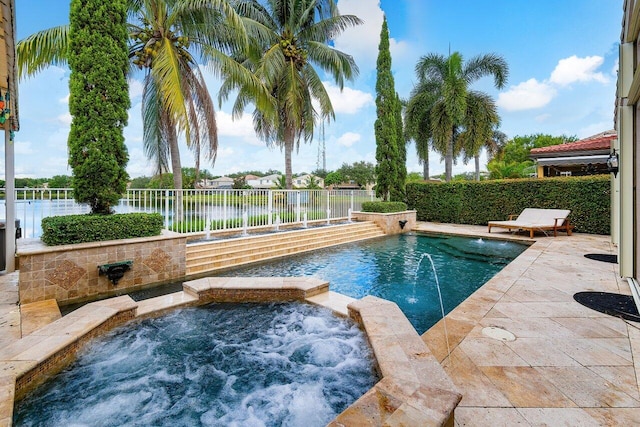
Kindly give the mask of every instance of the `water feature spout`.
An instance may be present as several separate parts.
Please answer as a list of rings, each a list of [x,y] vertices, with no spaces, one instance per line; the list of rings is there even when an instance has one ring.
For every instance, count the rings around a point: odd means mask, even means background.
[[[205,236],[206,240],[209,240],[210,238],[210,225],[208,219],[207,222],[205,225]]]
[[[352,221],[352,210],[350,207],[348,210],[348,223],[351,223]]]
[[[303,228],[307,228],[308,227],[307,222],[307,212],[304,212],[303,217]]]
[[[330,225],[331,210],[329,209],[327,209],[327,225]]]
[[[243,225],[243,229],[242,236],[247,236],[248,234],[247,230],[248,226],[248,215],[247,211],[244,211],[242,217]]]
[[[399,224],[401,229],[404,229],[404,227],[408,221],[406,220],[399,220]]]
[[[98,265],[99,275],[106,275],[109,280],[116,286],[118,282],[131,267],[134,261],[123,261],[121,262],[112,263],[110,264]]]
[[[276,214],[276,218],[274,224],[275,225],[274,229],[276,232],[280,230],[279,229],[281,221],[279,214]]]
[[[418,273],[422,262],[425,257],[429,259],[434,276],[438,293],[443,323],[448,355],[450,360],[451,353],[450,348],[449,342],[446,322],[446,318],[440,286],[438,277],[434,262],[430,254],[424,253],[421,257],[416,268],[415,279],[416,283],[418,279]]]

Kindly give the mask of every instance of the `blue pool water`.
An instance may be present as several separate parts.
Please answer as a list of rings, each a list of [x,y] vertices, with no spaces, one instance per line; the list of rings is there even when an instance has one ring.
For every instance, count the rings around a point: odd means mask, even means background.
[[[353,322],[336,316],[326,309],[305,304],[287,304],[219,304],[178,310],[160,318],[144,320],[115,330],[90,344],[72,365],[15,405],[14,426],[324,426],[379,381],[373,368],[375,363],[364,334]]]
[[[449,236],[428,236],[412,234],[404,234],[321,250],[272,262],[226,271],[221,275],[230,276],[313,276],[329,281],[331,290],[356,298],[372,295],[396,302],[420,335],[442,318],[434,272],[428,259],[423,254],[431,254],[442,292],[444,310],[448,313],[527,248],[527,245],[513,242]]]

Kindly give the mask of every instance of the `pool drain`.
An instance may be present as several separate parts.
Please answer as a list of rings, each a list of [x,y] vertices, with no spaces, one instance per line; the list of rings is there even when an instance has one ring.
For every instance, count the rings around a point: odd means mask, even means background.
[[[514,334],[504,329],[497,327],[486,327],[482,329],[482,335],[501,341],[515,341],[516,338]]]

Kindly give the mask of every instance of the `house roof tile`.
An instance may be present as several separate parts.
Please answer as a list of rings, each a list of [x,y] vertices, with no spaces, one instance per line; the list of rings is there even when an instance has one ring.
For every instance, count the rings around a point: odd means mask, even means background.
[[[532,157],[536,155],[542,155],[556,153],[567,153],[579,151],[589,151],[606,150],[610,149],[612,140],[617,138],[615,131],[609,131],[587,138],[578,141],[556,145],[531,149],[530,154]]]

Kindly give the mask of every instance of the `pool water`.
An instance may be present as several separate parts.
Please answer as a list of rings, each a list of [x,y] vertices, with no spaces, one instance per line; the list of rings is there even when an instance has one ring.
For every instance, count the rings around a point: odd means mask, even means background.
[[[16,426],[268,426],[324,426],[372,387],[379,380],[374,370],[375,361],[364,334],[352,321],[336,316],[328,309],[299,303],[281,304],[218,304],[178,310],[159,318],[142,320],[117,329],[90,344],[72,365],[16,404],[14,422]]]
[[[312,276],[329,281],[331,290],[358,299],[368,295],[372,295],[396,302],[420,335],[442,318],[435,276],[429,260],[424,254],[429,254],[433,260],[441,289],[444,309],[447,314],[526,249],[528,245],[513,242],[450,236],[428,236],[409,233],[324,249],[272,262],[230,270],[220,274],[226,276]]]

